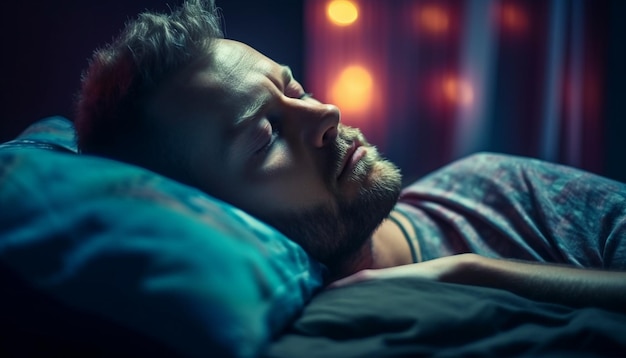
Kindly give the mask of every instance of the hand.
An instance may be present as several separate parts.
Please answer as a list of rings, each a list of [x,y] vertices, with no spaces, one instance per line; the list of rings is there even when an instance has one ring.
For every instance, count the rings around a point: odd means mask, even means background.
[[[483,258],[475,254],[468,253],[439,258],[419,263],[380,269],[368,269],[360,271],[332,283],[326,288],[336,288],[364,281],[372,280],[407,277],[420,278],[437,281],[449,281],[451,277],[468,270],[471,264],[479,261]]]

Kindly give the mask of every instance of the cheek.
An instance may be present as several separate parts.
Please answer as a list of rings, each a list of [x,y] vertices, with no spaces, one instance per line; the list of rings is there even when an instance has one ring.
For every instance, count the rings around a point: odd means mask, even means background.
[[[249,187],[245,191],[249,192],[250,198],[258,205],[260,209],[269,212],[277,212],[284,213],[290,211],[299,211],[317,206],[334,202],[334,199],[319,177],[315,172],[296,166],[290,169],[284,169],[279,171],[267,172],[256,180],[250,183]]]
[[[299,148],[289,147],[285,141],[276,146],[267,156],[261,166],[251,172],[251,180],[256,188],[259,199],[284,213],[285,210],[297,210],[334,202],[334,199],[320,171],[320,166],[316,164],[316,158],[310,153],[304,150],[298,150]]]
[[[211,163],[203,163],[208,166],[204,176],[204,191],[262,219],[273,213],[283,213],[291,211],[298,211],[322,205],[333,205],[335,198],[331,195],[313,161],[305,156],[301,158],[282,148],[278,147],[273,150],[260,162],[254,163],[243,159],[237,152],[232,152],[228,155],[219,157]]]
[[[210,195],[226,200],[226,196],[238,186],[240,185],[240,181],[235,169],[232,165],[233,161],[223,154],[216,145],[210,145],[212,141],[205,139],[200,142],[189,143],[189,148],[192,154],[188,166],[189,175],[193,178],[193,185]]]

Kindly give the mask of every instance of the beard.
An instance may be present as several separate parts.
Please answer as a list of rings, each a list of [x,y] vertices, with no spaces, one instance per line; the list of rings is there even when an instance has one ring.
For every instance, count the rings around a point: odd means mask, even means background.
[[[389,214],[397,202],[401,187],[401,175],[399,169],[392,163],[382,158],[376,149],[366,142],[359,130],[341,125],[335,145],[329,153],[328,184],[334,194],[335,202],[298,212],[288,212],[271,215],[266,221],[298,244],[314,258],[327,266],[332,267],[345,264],[347,261],[358,260],[364,246],[369,244],[373,232]],[[356,194],[349,196],[339,188],[335,175],[342,170],[343,160],[353,142],[358,139],[367,149],[367,153],[354,167],[346,180],[359,185]]]

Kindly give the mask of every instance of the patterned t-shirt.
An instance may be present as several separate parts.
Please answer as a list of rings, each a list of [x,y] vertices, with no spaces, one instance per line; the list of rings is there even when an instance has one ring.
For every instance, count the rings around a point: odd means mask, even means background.
[[[426,260],[467,252],[495,258],[508,258],[544,262],[571,264],[582,267],[626,269],[626,184],[573,168],[533,159],[493,154],[476,154],[451,164],[417,181],[403,191],[395,210],[410,218],[416,234],[411,240],[421,259]]]

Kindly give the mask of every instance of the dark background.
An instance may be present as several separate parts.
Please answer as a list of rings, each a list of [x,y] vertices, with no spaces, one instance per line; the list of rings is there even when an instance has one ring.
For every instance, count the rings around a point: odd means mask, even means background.
[[[606,146],[607,163],[604,175],[621,181],[626,182],[626,23],[624,15],[626,15],[626,1],[618,0],[611,0],[610,5],[610,18],[607,19],[609,32],[608,62],[606,70],[608,74],[606,91],[607,95],[606,119],[607,123],[606,138]]]

